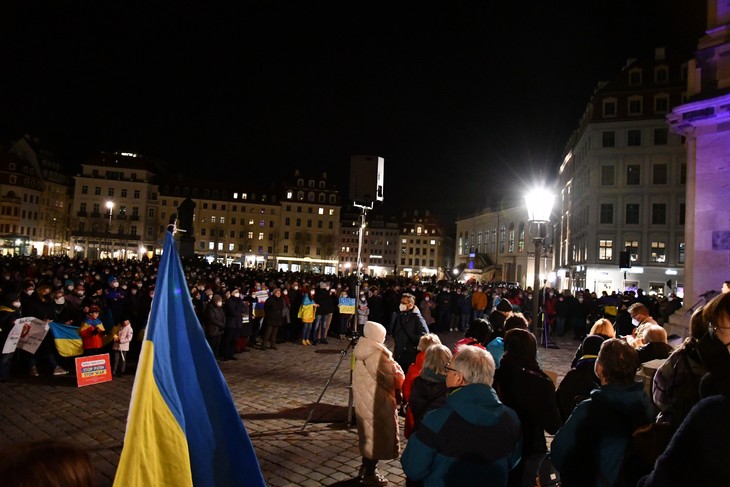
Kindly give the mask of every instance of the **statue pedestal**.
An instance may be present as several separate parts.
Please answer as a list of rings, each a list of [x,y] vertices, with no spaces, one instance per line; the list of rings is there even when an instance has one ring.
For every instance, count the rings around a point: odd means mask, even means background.
[[[689,306],[684,306],[669,316],[669,322],[663,325],[669,336],[673,334],[681,336],[683,339],[690,335],[690,321],[692,314]]]
[[[179,255],[183,258],[192,258],[195,254],[195,237],[190,236],[183,234],[179,240]]]

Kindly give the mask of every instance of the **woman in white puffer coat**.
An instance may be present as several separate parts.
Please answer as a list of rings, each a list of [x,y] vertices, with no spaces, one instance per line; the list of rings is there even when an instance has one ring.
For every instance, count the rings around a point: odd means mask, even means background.
[[[384,344],[386,333],[385,328],[379,323],[368,321],[364,325],[363,335],[359,340],[353,351],[355,362],[353,377],[353,393],[359,440],[359,448],[364,460],[358,475],[361,484],[378,486],[387,485],[388,481],[379,474],[376,467],[378,461],[398,458],[400,451],[397,409],[397,400],[405,375]]]

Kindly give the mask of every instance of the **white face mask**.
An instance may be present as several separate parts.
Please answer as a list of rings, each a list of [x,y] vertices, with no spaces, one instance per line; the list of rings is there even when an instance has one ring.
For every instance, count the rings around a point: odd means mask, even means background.
[[[27,291],[26,289],[26,293],[29,297],[30,296],[34,293],[34,289],[28,289]]]
[[[222,307],[222,304],[224,304],[220,301],[218,301],[214,304],[218,307]]]
[[[289,294],[288,293],[288,292],[289,291],[285,290],[281,292],[285,295]]]
[[[429,301],[431,299],[429,297],[425,297],[424,299],[425,301]]]
[[[240,293],[233,293],[232,295],[233,297],[238,298],[240,295]]]
[[[61,297],[54,299],[55,303],[61,305],[65,303],[65,297],[61,296]]]
[[[634,327],[638,327],[640,323],[636,318],[632,318],[632,323]]]
[[[119,287],[119,283],[115,281],[115,282],[112,283],[112,287],[115,288]]]
[[[12,304],[14,308],[19,309],[21,306],[21,302],[19,301],[14,301]]]
[[[404,312],[408,309],[406,304],[401,303],[399,306],[399,310],[402,312]]]

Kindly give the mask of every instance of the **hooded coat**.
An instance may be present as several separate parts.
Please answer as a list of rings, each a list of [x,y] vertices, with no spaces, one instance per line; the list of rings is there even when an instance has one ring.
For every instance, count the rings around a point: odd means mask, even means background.
[[[551,445],[552,461],[560,472],[564,486],[610,486],[616,483],[626,449],[635,429],[652,421],[651,406],[641,383],[635,383],[630,385],[607,384],[591,392],[590,398],[580,403],[557,433]]]
[[[360,451],[363,457],[373,460],[382,460],[398,458],[400,451],[396,393],[402,386],[405,376],[400,366],[394,361],[391,353],[384,345],[386,330],[382,325],[370,321],[365,324],[363,336],[359,340],[353,351],[355,362],[353,374],[353,397],[357,422]]]
[[[446,405],[426,414],[418,429],[410,438],[401,460],[404,472],[411,480],[423,480],[426,487],[439,486],[506,486],[508,472],[516,466],[520,459],[521,445],[521,425],[517,414],[500,402],[494,389],[485,384],[470,384],[452,391],[447,398]]]

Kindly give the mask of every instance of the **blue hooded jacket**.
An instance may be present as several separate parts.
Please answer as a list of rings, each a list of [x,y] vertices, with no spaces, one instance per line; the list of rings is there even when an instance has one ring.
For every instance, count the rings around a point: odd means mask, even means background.
[[[495,486],[506,485],[508,472],[516,466],[520,459],[521,445],[521,425],[516,413],[500,402],[495,391],[489,386],[482,384],[471,384],[455,390],[448,396],[446,405],[426,414],[418,430],[411,437],[401,459],[404,471],[411,480],[424,480],[425,487],[438,486],[481,486],[486,485]]]

